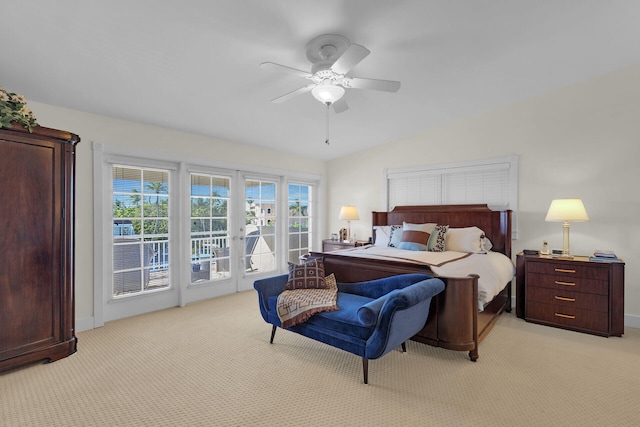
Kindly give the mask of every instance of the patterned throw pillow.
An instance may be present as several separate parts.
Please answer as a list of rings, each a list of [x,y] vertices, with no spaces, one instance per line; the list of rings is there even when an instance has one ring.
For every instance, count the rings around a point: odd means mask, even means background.
[[[288,263],[289,274],[287,283],[285,286],[285,290],[303,289],[328,289],[325,280],[324,265],[321,259],[314,259],[303,263],[305,264],[297,265],[292,263]]]
[[[337,289],[337,282],[334,273],[329,274],[331,275],[325,277],[325,282],[327,290],[328,289]]]
[[[397,247],[400,243],[402,240],[403,226],[399,225],[392,225],[390,231],[390,239],[388,245],[390,247]]]
[[[449,226],[437,225],[434,230],[430,237],[427,245],[428,247],[428,251],[437,252],[445,252],[445,242],[446,244],[445,236]]]

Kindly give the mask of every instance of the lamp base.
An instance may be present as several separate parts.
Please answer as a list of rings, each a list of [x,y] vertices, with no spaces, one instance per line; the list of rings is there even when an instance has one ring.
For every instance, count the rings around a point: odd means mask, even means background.
[[[563,224],[563,250],[561,256],[561,258],[573,258],[573,257],[570,252],[569,233],[570,228],[570,224],[568,221],[564,221]]]

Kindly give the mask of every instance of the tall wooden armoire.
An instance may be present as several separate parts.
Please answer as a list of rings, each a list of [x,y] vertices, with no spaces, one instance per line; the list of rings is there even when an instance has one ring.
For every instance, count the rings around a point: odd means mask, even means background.
[[[35,127],[32,134],[18,126],[11,129],[0,129],[0,371],[39,361],[54,361],[73,354],[76,350],[74,299],[74,203],[75,181],[75,150],[80,138],[72,133],[41,127]]]

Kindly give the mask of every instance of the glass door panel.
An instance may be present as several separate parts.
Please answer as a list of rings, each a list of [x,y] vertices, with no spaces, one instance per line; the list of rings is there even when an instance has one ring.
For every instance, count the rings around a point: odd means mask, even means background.
[[[229,210],[231,177],[192,173],[190,186],[191,214],[190,244],[191,248],[191,283],[220,280],[229,278],[232,274],[230,267],[231,240],[229,230]]]
[[[304,184],[299,184],[289,183],[288,188],[288,262],[299,264],[301,261],[301,256],[310,252],[311,248],[311,237],[313,230],[312,211],[313,213],[312,198],[312,186]]]
[[[122,166],[113,166],[112,170],[113,254],[113,277],[110,298],[119,298],[154,290],[170,288],[169,273],[169,171]]]
[[[245,273],[262,273],[276,270],[277,222],[278,217],[276,196],[277,182],[259,179],[245,179],[245,208],[244,249],[243,257],[245,262],[242,267]]]

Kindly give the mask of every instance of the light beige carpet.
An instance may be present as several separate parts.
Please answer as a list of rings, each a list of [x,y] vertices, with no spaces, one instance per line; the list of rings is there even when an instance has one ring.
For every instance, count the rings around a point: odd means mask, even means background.
[[[480,358],[475,364],[469,361],[465,352],[455,352],[410,342],[406,354],[396,351],[370,363],[369,386],[362,383],[361,358],[286,331],[278,330],[273,346],[269,344],[270,328],[259,316],[256,293],[251,291],[106,324],[103,328],[79,333],[78,353],[54,363],[34,365],[0,375],[0,426],[292,426],[337,425],[360,426],[504,426],[571,426],[640,425],[638,398],[640,394],[640,330],[627,328],[624,338],[603,338],[526,323],[513,313],[503,315],[489,336],[480,344]]]

